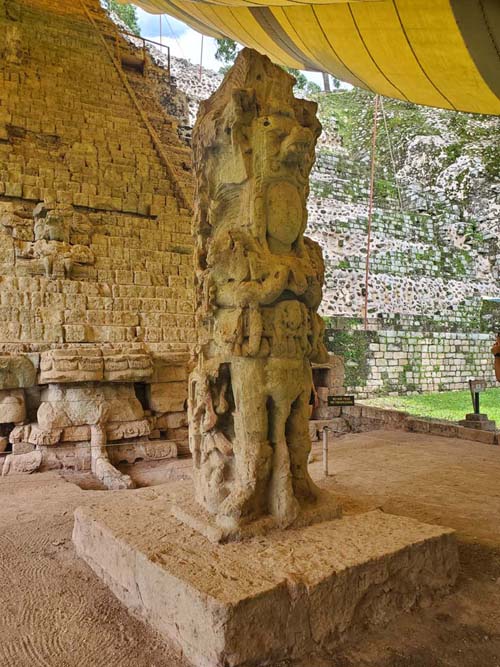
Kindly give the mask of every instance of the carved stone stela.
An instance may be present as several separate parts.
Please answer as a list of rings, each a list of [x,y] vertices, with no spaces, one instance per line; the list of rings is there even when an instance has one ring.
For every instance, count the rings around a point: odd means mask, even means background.
[[[193,135],[194,160],[197,188],[194,226],[196,306],[199,341],[196,367],[190,376],[189,399],[190,447],[194,458],[195,497],[222,528],[235,532],[241,524],[270,513],[281,527],[292,524],[298,516],[302,505],[316,501],[319,492],[308,474],[307,460],[311,445],[308,431],[309,405],[312,383],[311,362],[323,363],[328,357],[323,341],[323,323],[316,312],[322,297],[324,267],[320,246],[303,235],[307,220],[308,177],[315,158],[314,148],[321,129],[316,113],[316,103],[293,97],[294,78],[264,56],[245,48],[217,92],[201,105]]]

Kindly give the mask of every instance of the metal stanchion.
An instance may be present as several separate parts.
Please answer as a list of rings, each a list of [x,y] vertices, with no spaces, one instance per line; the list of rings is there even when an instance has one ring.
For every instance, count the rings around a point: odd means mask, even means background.
[[[325,426],[322,433],[323,437],[323,472],[325,477],[329,477],[328,462],[328,435],[329,427]]]

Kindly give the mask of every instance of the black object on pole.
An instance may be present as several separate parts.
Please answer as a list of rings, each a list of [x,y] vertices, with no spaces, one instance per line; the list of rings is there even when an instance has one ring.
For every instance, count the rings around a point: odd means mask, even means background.
[[[474,413],[475,414],[480,414],[480,399],[479,394],[487,388],[486,382],[483,380],[478,380],[470,379],[469,384]]]

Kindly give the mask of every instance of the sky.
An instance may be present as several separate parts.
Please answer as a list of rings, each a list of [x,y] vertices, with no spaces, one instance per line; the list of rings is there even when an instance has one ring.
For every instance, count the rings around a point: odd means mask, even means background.
[[[162,43],[168,45],[173,56],[184,58],[195,64],[200,64],[202,35],[185,24],[165,14],[162,17]],[[160,16],[152,15],[137,7],[137,14],[142,35],[156,41],[160,41]],[[203,40],[203,54],[202,63],[204,67],[218,71],[223,64],[215,59],[216,45],[215,39],[205,36]],[[308,79],[322,86],[322,77],[320,73],[314,72],[304,72]]]

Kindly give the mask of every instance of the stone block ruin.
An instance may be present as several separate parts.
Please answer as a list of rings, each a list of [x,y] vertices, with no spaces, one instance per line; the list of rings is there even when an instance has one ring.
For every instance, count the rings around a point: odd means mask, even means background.
[[[222,76],[194,66],[172,57],[170,75],[165,69],[166,57],[156,50],[144,53],[137,40],[121,37],[96,0],[68,5],[57,0],[4,0],[0,14],[0,162],[0,309],[1,400],[0,452],[26,458],[10,460],[3,470],[42,468],[95,469],[92,452],[105,451],[113,464],[188,453],[186,404],[188,364],[196,342],[192,257],[191,212],[194,184],[191,168],[191,129],[200,103],[220,86]],[[325,341],[330,355],[312,370],[318,405],[311,409],[310,438],[317,443],[326,424],[336,433],[394,424],[391,415],[359,417],[359,411],[327,406],[328,396],[352,391],[359,397],[384,392],[462,388],[466,377],[491,371],[491,335],[467,329],[465,321],[474,319],[478,297],[496,272],[494,248],[480,247],[471,258],[463,248],[457,253],[471,280],[436,279],[443,255],[453,255],[454,244],[462,242],[453,229],[443,237],[440,223],[423,211],[400,216],[393,200],[375,206],[372,290],[380,317],[370,320],[368,331],[359,331],[361,260],[366,218],[366,169],[351,162],[328,127],[327,140],[320,140],[318,156],[311,175],[307,233],[325,248],[326,295],[320,311],[331,318]],[[418,276],[405,276],[404,253],[410,253]],[[437,317],[449,292],[451,309],[443,322]],[[432,254],[429,249],[449,237],[455,240]],[[77,416],[68,405],[87,405]]]
[[[0,13],[0,163],[0,309],[0,451],[9,455],[2,472],[56,469],[93,470],[106,486],[114,488],[132,484],[107,465],[188,454],[187,381],[189,360],[195,341],[191,214],[194,185],[191,169],[191,151],[184,137],[195,107],[167,73],[135,44],[121,36],[96,0],[69,4],[54,0],[5,0]],[[172,67],[182,78],[182,61]]]
[[[193,136],[197,200],[185,127],[190,105],[167,76],[116,32],[97,0],[70,3],[59,0],[5,0],[0,7],[0,445],[5,452],[2,474],[63,468],[90,471],[110,490],[130,490],[133,480],[115,467],[121,462],[173,457],[187,451],[189,406],[189,446],[193,455],[193,480],[110,494],[76,511],[73,539],[77,551],[128,608],[177,645],[193,666],[232,667],[306,657],[319,645],[330,651],[348,634],[446,593],[456,580],[458,564],[454,531],[377,511],[343,516],[337,498],[314,485],[306,466],[312,438],[325,420],[342,419],[327,400],[329,393],[343,393],[343,361],[326,353],[319,310],[325,269],[319,245],[305,237],[309,176],[320,128],[314,103],[294,98],[292,78],[265,57],[245,49],[219,91],[206,103]],[[311,409],[312,377],[319,400]],[[191,234],[194,201],[194,242]]]
[[[93,470],[107,487],[130,487],[131,481],[117,472],[110,463],[161,458],[187,451],[187,366],[195,338],[193,310],[191,212],[193,185],[190,169],[190,151],[178,134],[178,120],[166,113],[157,100],[167,91],[173,109],[187,105],[172,83],[150,63],[144,72],[127,66],[126,52],[136,52],[118,33],[97,0],[67,3],[56,0],[4,1],[0,8],[0,387],[0,450],[11,453],[4,466],[4,473],[22,468]]]

